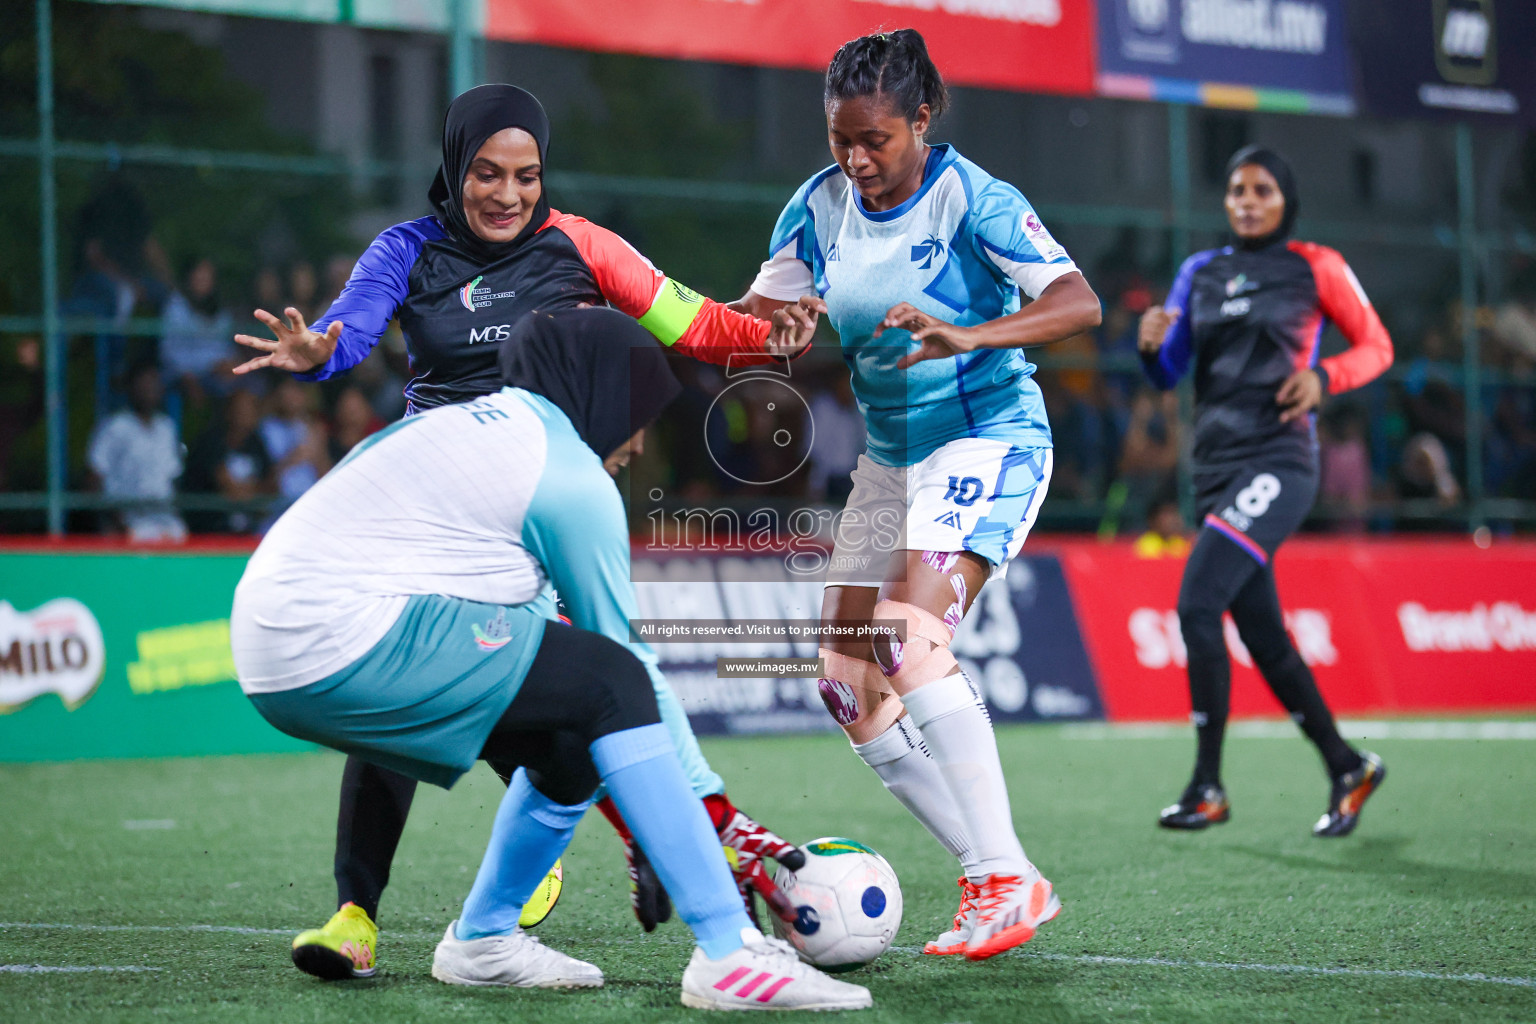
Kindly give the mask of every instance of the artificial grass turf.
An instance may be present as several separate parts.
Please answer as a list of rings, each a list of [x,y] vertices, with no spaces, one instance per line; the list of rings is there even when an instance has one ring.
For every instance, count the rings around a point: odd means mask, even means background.
[[[718,740],[704,745],[741,807],[793,840],[848,834],[884,852],[902,880],[907,911],[896,950],[846,979],[870,986],[876,1006],[855,1019],[872,1022],[1051,1021],[1536,1020],[1535,804],[1530,741],[1400,740],[1371,744],[1388,761],[1389,777],[1353,838],[1321,841],[1308,834],[1327,793],[1317,756],[1299,739],[1232,739],[1225,779],[1235,807],[1232,823],[1197,834],[1165,833],[1152,824],[1185,780],[1192,743],[1188,738],[1090,738],[1068,727],[1011,727],[998,732],[1025,849],[1055,883],[1065,911],[1022,950],[979,965],[916,955],[923,941],[944,930],[956,904],[955,867],[834,735]],[[620,847],[599,815],[588,815],[567,855],[566,895],[539,933],[546,943],[602,966],[608,986],[587,993],[449,988],[430,979],[431,951],[468,889],[502,788],[483,767],[450,793],[421,787],[381,912],[380,977],[326,985],[292,969],[286,951],[292,932],[321,923],[334,907],[330,865],[340,756],[306,755],[0,765],[0,965],[157,968],[134,972],[0,973],[0,1020],[434,1021],[473,1018],[637,1023],[698,1018],[678,1005],[678,983],[691,946],[679,921],[645,937],[630,915]]]

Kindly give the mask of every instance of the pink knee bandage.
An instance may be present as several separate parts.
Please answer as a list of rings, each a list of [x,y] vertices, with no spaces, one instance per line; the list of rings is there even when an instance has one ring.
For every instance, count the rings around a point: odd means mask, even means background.
[[[897,695],[906,694],[953,673],[959,667],[948,647],[953,635],[953,628],[940,618],[917,606],[904,602],[884,600],[877,605],[873,616],[875,620],[900,620],[906,623],[906,641],[887,631],[873,640],[875,659]]]
[[[820,679],[818,690],[828,710],[854,743],[865,743],[884,733],[905,711],[877,665],[823,648],[819,652],[826,670],[826,676]]]

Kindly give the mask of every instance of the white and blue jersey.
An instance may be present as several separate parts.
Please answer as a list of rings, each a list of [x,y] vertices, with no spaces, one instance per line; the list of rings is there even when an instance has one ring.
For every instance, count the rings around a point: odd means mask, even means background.
[[[915,465],[952,440],[986,437],[1028,449],[1051,447],[1051,437],[1042,396],[1032,377],[1034,368],[1019,349],[987,349],[896,370],[896,360],[919,346],[906,331],[891,330],[874,339],[873,332],[891,307],[904,301],[935,317],[964,327],[981,324],[1020,310],[1020,291],[1035,299],[1056,279],[1078,269],[1016,188],[993,177],[946,145],[932,147],[920,189],[898,207],[878,213],[866,211],[850,180],[835,165],[814,176],[798,190],[777,221],[770,252],[751,290],[770,299],[792,301],[812,291],[823,297],[852,373],[852,385],[868,424],[868,455],[879,464],[895,467]]]
[[[240,686],[270,717],[292,701],[283,695],[315,696],[359,701],[371,711],[286,729],[428,781],[448,784],[474,762],[488,733],[513,699],[542,638],[547,609],[538,599],[551,583],[559,592],[574,625],[626,644],[650,673],[662,717],[697,796],[723,791],[721,779],[709,768],[649,645],[631,638],[629,623],[638,613],[629,570],[629,532],[621,498],[597,455],[581,440],[564,412],[540,395],[508,387],[470,402],[445,405],[399,421],[365,440],[283,514],[254,553],[235,592],[230,641]]]

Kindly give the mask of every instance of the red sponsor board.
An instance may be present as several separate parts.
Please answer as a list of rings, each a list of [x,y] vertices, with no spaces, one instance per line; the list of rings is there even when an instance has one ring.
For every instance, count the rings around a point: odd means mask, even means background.
[[[1536,544],[1500,544],[1484,551],[1464,540],[1402,541],[1348,541],[1303,538],[1286,543],[1275,562],[1280,594],[1291,635],[1334,710],[1342,714],[1536,711]],[[1184,559],[1142,559],[1125,544],[1054,543],[1067,576],[1108,717],[1115,720],[1180,719],[1189,713],[1184,654],[1175,609]],[[1240,716],[1284,714],[1251,665],[1229,618],[1226,631],[1233,658],[1233,713]]]
[[[1087,0],[486,0],[486,36],[495,39],[674,58],[821,70],[844,41],[873,32],[909,27],[921,31],[945,79],[956,84],[1031,91],[1088,95],[1094,87],[1093,5]]]

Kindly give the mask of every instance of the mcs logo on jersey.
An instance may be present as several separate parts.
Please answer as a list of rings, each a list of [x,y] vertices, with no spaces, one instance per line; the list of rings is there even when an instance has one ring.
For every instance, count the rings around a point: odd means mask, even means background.
[[[477,328],[472,328],[469,333],[469,344],[490,343],[499,343],[505,341],[510,335],[512,324],[500,324]]]
[[[30,612],[20,612],[9,603],[0,600],[0,713],[13,712],[43,693],[56,693],[67,709],[73,710],[89,698],[104,677],[105,647],[99,622],[86,606],[73,598],[59,598],[49,601]]]

